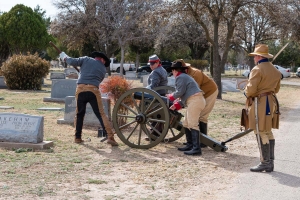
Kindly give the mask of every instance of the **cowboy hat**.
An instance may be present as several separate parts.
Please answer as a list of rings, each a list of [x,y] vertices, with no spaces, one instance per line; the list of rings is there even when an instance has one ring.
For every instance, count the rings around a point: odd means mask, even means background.
[[[172,62],[181,62],[182,64],[182,66],[187,67],[191,66],[191,64],[189,63],[185,63],[183,59],[177,59],[174,61]]]
[[[187,67],[186,67],[185,63],[184,63],[182,59],[182,61],[178,60],[180,61],[176,60],[178,61],[175,60],[172,64],[170,68],[171,70],[175,69],[179,69],[184,70],[189,68]]]
[[[273,58],[273,55],[268,53],[268,45],[263,44],[259,44],[255,46],[255,49],[253,53],[250,53],[247,55],[252,56],[258,55],[266,58]]]
[[[91,53],[90,57],[94,58],[99,57],[103,58],[105,61],[105,67],[109,67],[110,63],[110,60],[104,53],[95,51]]]

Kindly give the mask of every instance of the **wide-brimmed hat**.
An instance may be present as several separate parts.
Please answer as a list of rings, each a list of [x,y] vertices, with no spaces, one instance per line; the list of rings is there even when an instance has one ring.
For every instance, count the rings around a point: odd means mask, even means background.
[[[172,62],[181,62],[183,67],[188,67],[192,65],[189,63],[184,62],[184,60],[182,59],[177,59],[174,61]]]
[[[255,46],[255,49],[253,53],[250,53],[247,55],[252,56],[258,55],[266,58],[273,58],[273,55],[271,54],[269,54],[268,45],[263,44],[259,44]]]
[[[149,61],[147,62],[159,62],[160,61],[159,57],[155,54],[150,56],[149,57]]]
[[[99,57],[103,58],[105,61],[105,67],[109,67],[110,63],[110,60],[104,53],[95,51],[91,53],[90,57],[94,58]]]
[[[181,60],[177,61],[175,60],[172,64],[170,68],[171,70],[174,69],[179,69],[184,70],[189,68],[187,67],[186,67],[185,63],[180,61]]]

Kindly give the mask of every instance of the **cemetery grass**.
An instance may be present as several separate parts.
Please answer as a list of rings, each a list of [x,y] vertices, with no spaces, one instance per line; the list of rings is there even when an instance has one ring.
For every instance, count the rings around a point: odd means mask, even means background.
[[[83,138],[86,142],[82,145],[74,144],[74,126],[65,124],[57,124],[57,120],[63,117],[64,111],[43,111],[35,109],[42,107],[57,107],[64,108],[64,104],[43,102],[43,98],[50,96],[49,89],[44,87],[42,91],[13,91],[4,89],[0,89],[0,97],[4,97],[4,100],[0,100],[1,105],[15,107],[8,110],[1,110],[1,112],[12,112],[44,116],[44,140],[54,141],[54,148],[42,150],[22,149],[0,149],[0,199],[103,199],[107,200],[118,199],[219,199],[220,195],[232,187],[232,183],[237,176],[254,163],[258,161],[257,147],[253,132],[227,144],[227,152],[216,152],[209,148],[202,149],[202,156],[186,156],[176,149],[185,141],[184,137],[172,143],[162,143],[153,148],[146,150],[129,148],[116,137],[119,147],[113,147],[101,142],[97,135],[97,127],[84,126],[83,133]],[[223,141],[240,132],[240,116],[241,110],[244,106],[245,98],[242,92],[230,92],[222,94],[223,100],[218,100],[209,118],[208,129],[209,135],[219,141]],[[298,96],[293,94],[299,94],[300,87],[282,86],[278,96],[283,120],[287,111],[293,108]],[[133,81],[134,87],[141,86],[138,81]]]

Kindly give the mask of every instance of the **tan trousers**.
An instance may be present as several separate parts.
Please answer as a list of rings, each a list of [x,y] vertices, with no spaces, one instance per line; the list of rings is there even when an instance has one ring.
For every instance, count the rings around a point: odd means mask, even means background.
[[[269,140],[273,140],[275,139],[273,134],[272,131],[260,131],[259,134],[263,145],[264,144],[269,144]],[[254,130],[254,133],[257,134],[256,130]]]
[[[100,115],[101,115],[103,122],[109,138],[110,138],[114,137],[114,133],[112,129],[111,125],[104,111],[102,101],[101,94],[99,90],[96,86],[90,85],[81,85],[81,84],[77,86],[76,91],[76,101],[78,101],[78,95],[82,92],[86,92],[88,91],[93,93],[96,97],[98,107]],[[76,118],[78,111],[78,107],[76,107],[76,113],[74,123],[74,124],[76,128],[77,116]]]
[[[213,108],[216,101],[216,100],[218,93],[218,88],[216,91],[205,99],[206,103],[205,107],[204,108],[201,112],[200,116],[199,121],[206,123],[208,122],[208,119],[209,115]]]
[[[200,116],[202,111],[204,108],[206,103],[204,98],[202,92],[200,92],[188,98],[186,102],[187,106],[185,115],[183,123],[183,126],[189,129],[192,129],[199,130],[199,125],[198,127],[199,122],[198,120]]]

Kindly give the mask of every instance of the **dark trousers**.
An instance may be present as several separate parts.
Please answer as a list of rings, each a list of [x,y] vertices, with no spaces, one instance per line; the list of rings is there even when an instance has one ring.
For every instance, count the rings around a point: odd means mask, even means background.
[[[94,113],[98,119],[103,130],[107,132],[108,136],[112,136],[113,138],[113,133],[109,123],[108,118],[104,112],[103,106],[102,103],[101,94],[98,88],[94,86],[78,86],[76,92],[76,110],[75,127],[76,129],[75,134],[76,138],[81,138],[83,125],[84,118],[86,110],[86,107],[87,103],[90,103]]]

